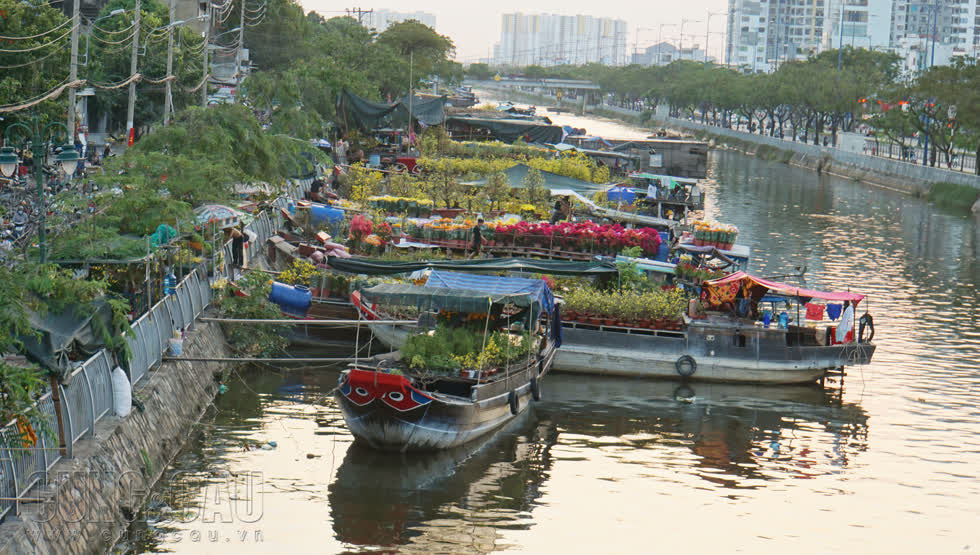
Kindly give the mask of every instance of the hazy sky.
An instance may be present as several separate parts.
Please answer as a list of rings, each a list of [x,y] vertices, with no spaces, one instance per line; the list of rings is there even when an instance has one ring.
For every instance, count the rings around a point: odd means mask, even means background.
[[[609,0],[602,2],[579,0],[415,0],[373,0],[366,3],[345,5],[326,0],[299,0],[305,9],[318,11],[326,17],[344,15],[344,8],[385,9],[404,12],[423,11],[435,14],[437,31],[452,38],[457,47],[457,60],[466,63],[487,57],[488,51],[499,39],[501,13],[520,12],[527,14],[548,13],[567,15],[588,15],[623,19],[627,21],[629,49],[633,48],[639,26],[638,40],[640,47],[654,43],[658,37],[660,24],[675,24],[663,28],[664,39],[676,43],[679,36],[682,19],[688,19],[683,28],[685,45],[703,44],[706,30],[704,21],[708,10],[719,13],[727,10],[727,0]],[[720,56],[723,40],[721,33],[725,28],[725,15],[716,15],[711,18],[710,55]]]

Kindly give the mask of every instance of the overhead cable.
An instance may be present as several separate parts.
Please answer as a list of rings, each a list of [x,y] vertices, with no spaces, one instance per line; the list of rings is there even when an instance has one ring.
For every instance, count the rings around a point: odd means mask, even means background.
[[[29,52],[39,50],[48,47],[69,36],[76,27],[72,27],[61,36],[53,40],[39,45],[34,47],[22,49],[0,49],[0,52],[7,53],[16,53]]]
[[[4,36],[0,35],[0,40],[6,40],[10,41],[17,40],[27,40],[42,37],[46,35],[56,31],[62,28],[67,24],[71,23],[72,19],[67,19],[66,21],[56,27],[44,32],[35,35],[18,37]]]

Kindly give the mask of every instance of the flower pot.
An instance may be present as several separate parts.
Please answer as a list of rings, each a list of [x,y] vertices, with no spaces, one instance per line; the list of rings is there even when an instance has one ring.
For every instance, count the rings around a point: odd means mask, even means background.
[[[589,321],[589,316],[585,314],[578,314],[576,320],[581,323],[588,323]]]
[[[572,310],[567,310],[569,311],[565,311],[561,314],[562,318],[562,319],[572,321],[570,320],[575,320],[577,317],[577,312],[576,312]]]
[[[597,318],[595,317],[591,317],[587,319],[589,324],[599,326],[597,325],[602,325],[603,321],[603,319]]]
[[[617,320],[614,318],[605,318],[604,320],[604,324],[608,326],[613,326],[617,325]]]
[[[637,326],[638,327],[644,328],[648,328],[652,325],[652,321],[648,319],[642,319],[638,321]]]
[[[199,242],[188,241],[188,245],[189,247],[196,252],[202,252],[203,250],[203,244]]]
[[[664,319],[662,318],[656,318],[654,321],[654,329],[664,329],[665,323]]]

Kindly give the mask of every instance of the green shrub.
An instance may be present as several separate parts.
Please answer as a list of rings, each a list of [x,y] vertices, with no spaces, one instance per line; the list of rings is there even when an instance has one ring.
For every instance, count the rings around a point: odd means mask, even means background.
[[[969,210],[980,195],[980,190],[972,186],[957,184],[946,182],[938,182],[932,184],[929,189],[927,197],[929,201],[941,206],[961,210]]]

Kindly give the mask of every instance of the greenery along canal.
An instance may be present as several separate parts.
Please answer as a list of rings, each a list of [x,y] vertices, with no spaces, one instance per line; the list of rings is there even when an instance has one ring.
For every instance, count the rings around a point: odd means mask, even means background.
[[[175,511],[135,523],[124,549],[213,554],[216,541],[242,552],[329,552],[392,549],[405,551],[482,552],[506,549],[540,553],[560,549],[587,552],[633,552],[639,547],[727,552],[733,544],[760,553],[851,551],[865,544],[877,552],[960,552],[976,549],[975,511],[980,489],[976,375],[980,368],[979,231],[975,221],[936,209],[917,199],[723,151],[711,155],[707,215],[737,225],[754,251],[753,268],[764,275],[779,274],[806,263],[810,285],[866,291],[877,323],[879,349],[872,366],[851,369],[843,388],[726,386],[626,380],[553,374],[544,382],[544,398],[524,420],[476,449],[427,457],[381,455],[355,448],[329,393],[336,384],[337,369],[282,373],[269,368],[244,371],[234,377],[169,473],[171,480],[158,486],[159,499]],[[215,485],[246,482],[247,472],[260,472],[257,510],[233,513],[214,501]],[[589,131],[615,135],[616,125],[589,120]],[[275,440],[276,448],[245,448]],[[218,519],[206,519],[209,509],[223,514]]]

